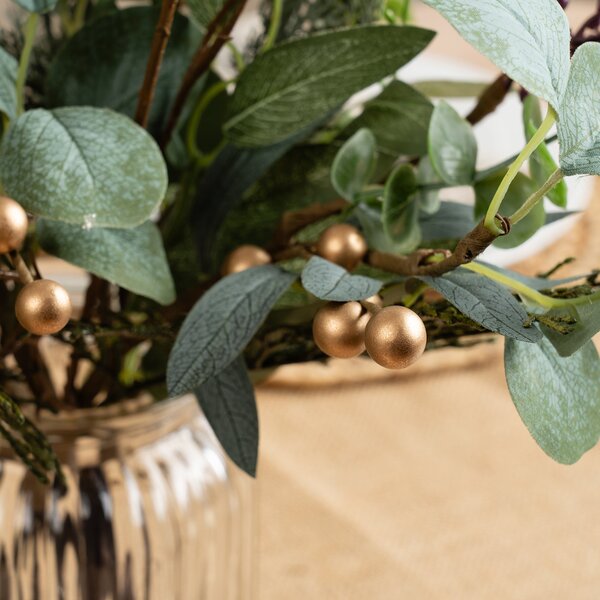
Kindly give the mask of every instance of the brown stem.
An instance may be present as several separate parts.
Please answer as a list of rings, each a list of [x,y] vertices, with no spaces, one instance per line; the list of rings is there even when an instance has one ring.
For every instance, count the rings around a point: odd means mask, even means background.
[[[493,113],[503,101],[510,90],[512,83],[512,79],[502,73],[498,78],[491,83],[483,92],[479,98],[477,104],[471,112],[466,118],[468,122],[474,125],[480,122],[487,116]]]
[[[179,4],[179,0],[163,0],[160,14],[152,42],[151,49],[146,68],[144,80],[139,94],[137,107],[135,115],[135,121],[140,125],[145,128],[147,127],[148,119],[159,75],[161,65],[171,32],[172,25]]]
[[[197,80],[206,72],[221,49],[230,39],[230,34],[244,7],[247,0],[227,0],[222,8],[209,25],[200,47],[194,56],[185,74],[171,110],[161,142],[161,146],[163,149],[167,146],[189,94]]]
[[[42,403],[56,407],[58,404],[53,384],[46,365],[40,353],[38,345],[39,339],[30,338],[27,343],[22,345],[14,351],[14,357],[28,383],[34,398]]]
[[[12,256],[12,259],[15,270],[18,274],[20,280],[23,285],[33,282],[33,277],[28,267],[19,252],[15,252]]]

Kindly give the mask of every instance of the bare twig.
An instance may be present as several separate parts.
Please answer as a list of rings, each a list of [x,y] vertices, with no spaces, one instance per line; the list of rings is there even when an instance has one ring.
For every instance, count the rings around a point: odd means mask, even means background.
[[[473,125],[477,124],[487,116],[493,113],[503,101],[510,90],[512,83],[512,79],[502,73],[498,78],[491,83],[483,92],[479,98],[477,104],[467,117],[467,121]]]

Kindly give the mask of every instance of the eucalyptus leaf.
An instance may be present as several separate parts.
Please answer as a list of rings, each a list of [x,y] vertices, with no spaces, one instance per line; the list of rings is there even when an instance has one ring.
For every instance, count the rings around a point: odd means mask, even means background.
[[[157,208],[165,195],[167,184],[166,167],[158,146],[147,132],[126,117],[108,110],[88,107],[71,107],[52,110],[37,109],[26,112],[15,121],[3,139],[0,164],[0,175],[5,193],[15,199],[27,210],[37,216],[87,226],[126,228],[138,225],[146,221]]]
[[[476,223],[473,217],[473,210],[471,206],[460,203],[448,201],[442,201],[438,211],[431,215],[421,215],[419,223],[422,234],[422,242],[442,241],[449,240],[461,239],[475,227]]]
[[[154,300],[165,305],[172,303],[175,298],[174,286],[159,230],[154,223],[148,222],[131,229],[86,228],[57,221],[39,219],[36,229],[41,246],[45,251],[130,291]]]
[[[600,176],[600,84],[600,42],[589,42],[578,48],[573,57],[570,77],[561,107],[558,128],[560,148],[560,165],[565,175],[587,174]]]
[[[439,191],[435,189],[419,189],[419,207],[421,211],[429,215],[434,214],[440,209],[441,201]],[[423,156],[419,162],[417,176],[418,182],[420,186],[425,186],[433,184],[441,183],[441,182],[434,169],[429,156]]]
[[[459,0],[424,0],[427,4],[438,10],[458,31],[462,37],[493,62],[506,74],[530,92],[548,101],[558,112],[569,75],[570,43],[571,38],[568,20],[559,3],[554,0]]]
[[[477,143],[470,124],[465,120],[446,102],[442,101],[435,107],[431,120],[429,132],[429,155],[433,167],[444,182],[450,185],[470,185],[474,180],[477,155]]]
[[[16,117],[17,107],[16,84],[18,65],[17,60],[4,49],[0,47],[0,111],[6,115],[11,120]]]
[[[170,394],[174,396],[190,392],[224,370],[241,352],[252,338],[279,298],[296,277],[272,265],[263,265],[223,278],[203,295],[184,321],[169,358],[167,369],[167,386]]]
[[[361,202],[354,210],[354,217],[358,220],[363,233],[368,243],[369,248],[383,252],[396,253],[397,249],[393,241],[384,232],[381,210]]]
[[[160,11],[159,7],[135,7],[117,11],[93,20],[87,24],[63,45],[50,67],[47,80],[47,100],[51,107],[66,106],[92,106],[109,108],[133,118],[144,77],[148,55]],[[150,112],[148,126],[153,135],[158,135],[164,126],[180,83],[200,40],[200,35],[189,20],[178,13],[174,19],[169,40],[160,69]]]
[[[548,312],[546,316],[558,318],[565,317],[576,320],[572,331],[566,334],[562,334],[546,326],[542,325],[542,331],[556,349],[559,355],[565,357],[570,356],[576,352],[597,334],[600,332],[600,302],[597,301],[566,308],[555,309]]]
[[[14,0],[16,4],[25,10],[29,12],[38,13],[43,14],[54,10],[59,0]]]
[[[427,80],[417,82],[412,84],[416,90],[428,97],[435,98],[466,98],[479,97],[485,90],[488,86],[490,82],[476,82],[445,80]]]
[[[370,129],[362,128],[357,131],[339,150],[334,160],[331,170],[331,181],[334,188],[342,197],[351,202],[355,201],[356,197],[369,183],[374,173],[376,166],[376,140]]]
[[[259,430],[257,409],[253,386],[248,374],[243,358],[239,357],[217,375],[209,379],[195,390],[195,394],[206,418],[223,448],[233,462],[249,475],[255,477],[258,454]]]
[[[421,233],[418,222],[419,212],[419,202],[417,193],[417,179],[413,167],[409,165],[400,165],[389,177],[385,187],[382,213],[384,230],[389,239],[405,253],[415,249],[421,241]]]
[[[434,35],[432,31],[408,26],[366,26],[314,35],[282,44],[257,57],[243,72],[237,85],[230,109],[230,118],[225,127],[229,140],[240,146],[260,146],[272,144],[282,140],[342,104],[353,94],[395,72],[425,48]]]
[[[462,268],[459,268],[440,277],[428,277],[420,276],[419,279],[440,293],[461,312],[487,330],[524,342],[536,342],[543,336],[536,327],[525,327],[528,315],[522,304],[518,302],[508,289],[490,279]]]
[[[358,275],[351,275],[347,270],[320,257],[314,256],[309,261],[302,273],[302,284],[304,288],[319,299],[330,301],[340,302],[364,300],[378,293],[382,286],[382,282],[372,278]]]
[[[561,358],[548,340],[543,339],[537,344],[525,344],[508,339],[505,348],[505,369],[507,382],[513,401],[522,420],[537,443],[554,460],[563,464],[572,464],[597,443],[600,436],[600,361],[594,344],[589,342],[570,358]]]

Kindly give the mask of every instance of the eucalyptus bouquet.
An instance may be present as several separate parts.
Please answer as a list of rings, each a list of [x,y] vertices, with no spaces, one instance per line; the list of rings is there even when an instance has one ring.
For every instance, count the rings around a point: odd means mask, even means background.
[[[407,24],[409,1],[273,0],[259,8],[265,27],[240,47],[230,35],[244,8],[245,0],[163,0],[162,6],[136,5],[121,9],[108,0],[16,0],[27,11],[22,34],[4,31],[0,56],[0,108],[2,115],[0,234],[1,355],[0,432],[41,480],[61,474],[50,445],[23,410],[26,403],[50,410],[111,404],[148,392],[157,399],[193,392],[229,456],[246,472],[255,474],[259,428],[251,380],[282,364],[366,353],[386,368],[403,368],[415,362],[425,349],[469,345],[504,335],[506,376],[516,408],[538,444],[556,461],[572,464],[600,437],[600,362],[591,338],[600,328],[600,293],[595,272],[567,279],[527,277],[476,260],[488,246],[517,247],[547,223],[570,213],[545,211],[544,198],[563,209],[567,206],[566,175],[600,175],[600,14],[595,14],[572,35],[561,3],[554,0],[427,0],[470,42],[502,70],[491,86],[467,82],[422,82],[411,87],[396,76],[398,70],[428,46],[434,32]],[[523,98],[523,124],[527,142],[520,154],[482,172],[475,168],[478,150],[472,128],[513,92]],[[92,275],[81,311],[72,319],[69,295],[59,284],[45,280],[36,265],[41,250],[87,270]],[[63,388],[53,386],[47,355],[58,347],[69,350]],[[475,208],[442,199],[446,188],[472,186]],[[477,97],[474,110],[464,119],[443,97]],[[379,91],[363,104],[347,103],[356,93],[377,83]],[[559,138],[561,160],[556,164],[547,146]],[[230,62],[216,70],[214,60],[227,52]]]

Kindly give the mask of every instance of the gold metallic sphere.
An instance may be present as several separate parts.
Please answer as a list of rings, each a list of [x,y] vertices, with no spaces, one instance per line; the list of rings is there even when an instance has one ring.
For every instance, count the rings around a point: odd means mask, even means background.
[[[372,304],[376,307],[381,308],[379,309],[383,308],[383,301],[382,297],[378,294],[376,294],[366,299],[363,301]]]
[[[19,249],[22,245],[27,233],[29,223],[26,213],[19,203],[7,197],[0,196],[0,253],[7,253],[13,250]]]
[[[48,280],[36,280],[24,286],[17,297],[15,309],[17,319],[26,330],[35,335],[48,335],[56,333],[64,328],[70,319],[72,312],[71,300],[66,290],[58,283]]]
[[[407,308],[398,306],[391,306],[381,310],[369,320],[365,330],[365,344],[367,352],[375,362],[388,369],[400,369],[408,367],[421,357],[425,349],[427,338],[427,334],[423,321],[415,312]]]
[[[368,249],[367,243],[364,238],[356,228],[347,224],[336,224],[325,230],[321,235],[316,246],[316,251],[318,255],[349,270],[353,270],[359,263],[365,255]]]
[[[271,263],[271,256],[263,249],[254,245],[243,245],[233,250],[226,258],[221,269],[223,276],[243,271],[253,267],[259,266]]]
[[[364,340],[365,328],[371,316],[366,313],[359,302],[352,301],[345,303],[329,303],[318,311],[313,320],[313,335],[315,343],[327,355],[337,358],[350,358],[360,355],[365,349]]]

